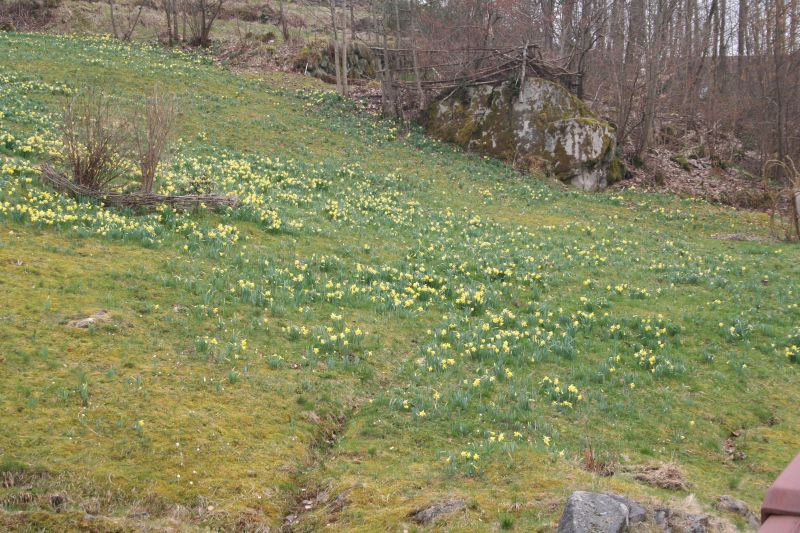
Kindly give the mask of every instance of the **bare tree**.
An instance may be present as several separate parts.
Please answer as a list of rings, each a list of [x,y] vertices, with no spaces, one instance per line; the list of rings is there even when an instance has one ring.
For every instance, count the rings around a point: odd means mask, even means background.
[[[115,0],[108,0],[113,34],[116,38],[120,38],[125,41],[130,41],[140,19],[144,5],[140,2],[127,17],[127,28],[121,32],[118,29],[117,18],[115,10]]]

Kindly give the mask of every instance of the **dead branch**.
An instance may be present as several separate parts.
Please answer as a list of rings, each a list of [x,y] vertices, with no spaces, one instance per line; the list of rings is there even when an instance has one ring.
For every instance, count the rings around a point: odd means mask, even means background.
[[[41,169],[42,180],[58,191],[73,197],[87,197],[97,199],[112,207],[125,208],[152,208],[162,205],[168,205],[178,210],[188,210],[200,207],[236,207],[239,203],[239,198],[235,196],[209,195],[162,195],[150,193],[117,193],[100,190],[95,190],[79,185],[68,179],[66,175],[57,171],[50,164],[42,164]]]

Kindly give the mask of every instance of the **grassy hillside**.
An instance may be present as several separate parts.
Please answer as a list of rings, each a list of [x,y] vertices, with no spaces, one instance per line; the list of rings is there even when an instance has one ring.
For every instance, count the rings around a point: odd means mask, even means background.
[[[0,523],[3,529],[253,528],[291,523],[295,531],[329,529],[371,531],[413,529],[408,513],[441,498],[464,497],[469,508],[434,525],[446,530],[552,530],[567,494],[576,489],[616,490],[647,503],[678,501],[692,493],[707,509],[720,494],[733,494],[756,508],[769,484],[800,448],[798,392],[800,249],[768,240],[744,242],[716,238],[721,234],[767,235],[766,217],[689,200],[626,191],[592,195],[568,191],[414,134],[402,135],[389,123],[358,115],[332,93],[298,89],[303,80],[275,77],[265,81],[235,76],[197,57],[103,39],[0,33],[0,421]],[[241,196],[243,206],[219,212],[127,212],[60,197],[38,182],[37,163],[58,153],[59,114],[68,96],[92,86],[113,97],[120,108],[133,107],[156,83],[176,94],[181,112],[180,139],[158,182],[162,191],[212,190]],[[679,463],[688,484],[685,491],[660,489],[636,480],[636,467],[657,462]],[[588,448],[617,472],[609,478],[587,470],[584,458]],[[111,318],[85,330],[69,323],[104,309]]]

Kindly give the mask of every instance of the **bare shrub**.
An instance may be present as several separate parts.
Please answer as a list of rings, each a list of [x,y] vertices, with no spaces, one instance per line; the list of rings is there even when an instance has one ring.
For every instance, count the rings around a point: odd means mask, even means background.
[[[764,165],[763,172],[764,187],[770,196],[770,204],[769,208],[771,231],[774,237],[789,240],[800,240],[800,172],[791,158],[787,156],[786,161],[770,160]],[[779,183],[774,185],[776,175]]]
[[[143,107],[134,117],[132,143],[134,151],[141,174],[141,193],[151,194],[157,168],[168,150],[177,119],[173,97],[164,95],[155,89],[151,95],[147,98]]]
[[[61,131],[64,148],[64,160],[69,169],[74,183],[89,190],[98,191],[106,188],[130,170],[129,156],[129,128],[127,124],[113,116],[109,99],[94,91],[74,98],[65,106],[63,123]]]
[[[0,31],[40,31],[50,24],[54,13],[61,4],[61,0],[4,0],[0,2]]]
[[[195,46],[208,47],[210,43],[210,36],[213,24],[219,15],[223,6],[224,0],[183,0],[183,8],[186,15],[190,34],[189,44]]]

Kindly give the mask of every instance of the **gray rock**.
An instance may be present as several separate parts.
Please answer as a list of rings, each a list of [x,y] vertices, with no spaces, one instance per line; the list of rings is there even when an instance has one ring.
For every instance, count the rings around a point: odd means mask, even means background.
[[[701,513],[701,514],[685,514],[682,521],[682,530],[686,533],[707,533],[709,530],[709,515]]]
[[[754,527],[758,527],[760,524],[760,520],[748,507],[746,503],[738,499],[728,495],[723,495],[718,500],[715,505],[717,509],[736,514],[746,519],[749,524]]]
[[[672,533],[672,529],[669,523],[670,515],[670,510],[666,508],[658,508],[653,511],[654,522],[666,533]]]
[[[647,517],[647,510],[640,504],[630,499],[620,495],[612,493],[604,493],[608,496],[614,499],[620,503],[628,507],[628,518],[629,524],[634,524],[646,521]]]
[[[559,84],[535,77],[526,79],[524,85],[518,88],[512,82],[466,87],[433,100],[425,118],[428,131],[440,139],[511,161],[520,166],[538,170],[543,168],[559,179],[586,190],[600,189],[621,177],[622,168],[614,158],[615,138],[613,127],[592,114],[583,102]]]
[[[452,498],[437,502],[425,508],[415,511],[410,515],[413,521],[422,525],[426,525],[434,522],[443,516],[457,512],[462,511],[466,508],[466,503],[463,499],[457,498]]]
[[[58,492],[49,495],[49,501],[52,508],[57,512],[61,512],[64,508],[67,502],[67,497],[66,493]]]
[[[558,526],[558,533],[620,533],[626,531],[630,523],[643,522],[646,518],[646,510],[639,504],[619,495],[613,494],[576,491],[569,498],[565,509]]]

